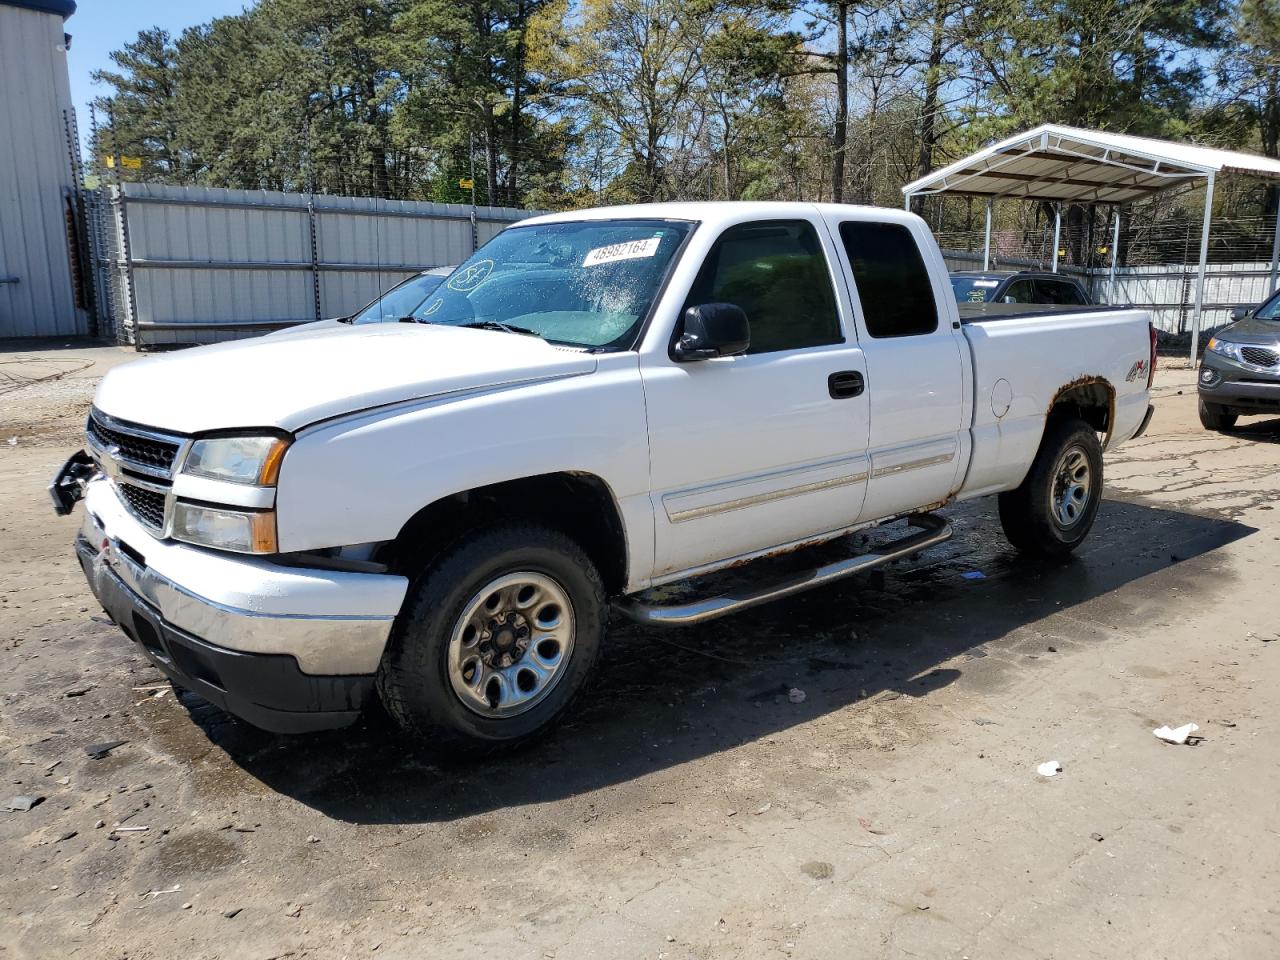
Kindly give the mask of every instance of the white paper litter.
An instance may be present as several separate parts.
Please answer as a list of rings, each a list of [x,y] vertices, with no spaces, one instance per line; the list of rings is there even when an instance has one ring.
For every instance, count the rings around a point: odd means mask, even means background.
[[[1062,766],[1057,760],[1051,760],[1040,764],[1036,768],[1039,775],[1046,777],[1051,777],[1056,775],[1062,771]]]
[[[1163,741],[1174,744],[1185,744],[1190,736],[1194,734],[1200,729],[1197,723],[1191,722],[1176,728],[1171,728],[1167,725],[1153,730],[1155,736]]]

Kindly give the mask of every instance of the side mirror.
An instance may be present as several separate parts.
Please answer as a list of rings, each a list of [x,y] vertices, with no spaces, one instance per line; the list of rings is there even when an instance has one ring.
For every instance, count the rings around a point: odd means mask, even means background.
[[[1253,313],[1253,308],[1246,306],[1237,306],[1230,311],[1230,321],[1236,322],[1244,319]]]
[[[750,344],[750,325],[745,312],[736,305],[728,303],[710,303],[690,307],[684,311],[681,334],[672,349],[672,358],[678,362],[684,362],[739,355],[746,352]]]
[[[1006,295],[1002,297],[1002,303],[1007,304],[1015,304],[1018,302],[1016,298],[1010,295]]]

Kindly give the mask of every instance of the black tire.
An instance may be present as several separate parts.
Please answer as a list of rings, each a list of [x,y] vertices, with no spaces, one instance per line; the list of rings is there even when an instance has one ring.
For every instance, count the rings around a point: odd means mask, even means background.
[[[439,555],[413,583],[393,629],[376,678],[380,698],[388,713],[410,737],[431,748],[466,757],[483,756],[520,746],[551,729],[586,686],[599,661],[607,615],[604,586],[594,564],[578,544],[557,530],[532,523],[512,522],[485,528]],[[527,572],[549,579],[569,600],[571,646],[546,693],[532,706],[512,716],[486,716],[466,704],[450,679],[449,650],[456,626],[486,586],[505,576]]]
[[[1058,418],[1049,420],[1040,448],[1026,477],[1020,487],[999,495],[999,514],[1004,533],[1011,544],[1024,553],[1049,558],[1065,558],[1086,538],[1094,522],[1102,496],[1103,468],[1101,445],[1096,431],[1083,421],[1073,418]],[[1078,506],[1074,499],[1064,508],[1072,517],[1066,522],[1056,508],[1069,487],[1058,475],[1067,467],[1066,458],[1077,451],[1080,456],[1076,463],[1087,467],[1087,490]]]
[[[1229,412],[1228,408],[1218,404],[1209,403],[1200,398],[1198,406],[1199,418],[1203,427],[1209,430],[1218,431],[1224,431],[1232,429],[1237,421],[1239,415]]]

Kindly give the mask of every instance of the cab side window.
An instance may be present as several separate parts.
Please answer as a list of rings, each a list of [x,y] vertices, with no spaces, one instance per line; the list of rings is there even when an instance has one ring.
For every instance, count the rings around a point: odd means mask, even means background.
[[[716,241],[694,283],[685,307],[714,302],[732,303],[743,309],[749,319],[751,334],[750,355],[834,344],[843,342],[830,271],[814,226],[806,220],[750,222],[729,228]]]
[[[1022,279],[1011,282],[1000,298],[1001,302],[1018,303],[1036,303],[1037,299],[1033,283],[1030,279]]]
[[[907,227],[893,223],[847,221],[840,224],[840,236],[848,257],[867,329],[872,337],[883,338],[929,334],[938,327],[938,311],[929,274],[915,239]]]

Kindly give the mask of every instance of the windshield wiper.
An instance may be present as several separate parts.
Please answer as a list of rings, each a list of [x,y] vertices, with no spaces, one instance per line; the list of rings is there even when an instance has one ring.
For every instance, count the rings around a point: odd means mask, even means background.
[[[485,320],[465,323],[458,326],[475,329],[496,330],[511,333],[534,336],[542,339],[542,336],[535,331],[527,328],[511,325],[497,320]]]
[[[397,322],[404,323],[414,323],[429,324],[432,322],[426,319],[411,315],[399,317]]]

